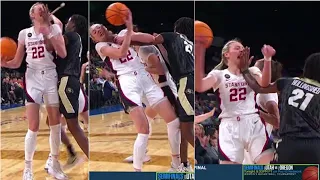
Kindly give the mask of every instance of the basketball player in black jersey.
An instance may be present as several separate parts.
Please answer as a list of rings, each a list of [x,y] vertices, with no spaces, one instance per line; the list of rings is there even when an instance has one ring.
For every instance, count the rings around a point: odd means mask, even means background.
[[[243,54],[240,67],[243,75],[250,87],[257,93],[271,93],[280,92],[280,124],[279,133],[281,141],[278,145],[276,152],[275,161],[279,164],[320,164],[320,84],[320,76],[319,72],[320,66],[320,53],[311,54],[306,60],[303,74],[303,78],[280,78],[274,83],[264,88],[260,87],[248,71],[248,61],[250,52],[247,48]]]
[[[80,80],[81,68],[80,68],[82,52],[83,52],[83,46],[82,39],[86,40],[88,32],[88,25],[87,20],[84,16],[78,15],[74,15],[70,17],[68,22],[65,27],[65,32],[64,37],[66,45],[67,57],[63,58],[57,57],[56,62],[56,67],[58,75],[58,88],[60,100],[60,113],[63,114],[66,119],[69,130],[74,137],[80,147],[88,158],[88,140],[78,123],[79,101],[78,102],[81,85]],[[73,159],[77,157],[68,138],[65,131],[61,131],[61,138],[62,142],[66,145],[70,156],[68,161]],[[71,165],[72,161],[67,163]]]
[[[186,17],[182,17],[175,22],[174,27],[174,32],[169,32],[161,33],[155,37],[144,33],[135,35],[133,33],[131,44],[134,45],[147,45],[154,44],[152,45],[162,44],[166,50],[168,55],[168,61],[170,72],[177,86],[178,90],[178,102],[177,113],[179,117],[180,121],[181,133],[181,149],[180,153],[181,157],[181,160],[184,165],[184,171],[190,171],[190,166],[187,160],[187,154],[188,142],[194,147],[194,137],[193,133],[194,125],[194,53],[193,49],[194,33],[194,19]],[[117,43],[121,44],[123,40],[122,38],[117,38],[116,41]]]

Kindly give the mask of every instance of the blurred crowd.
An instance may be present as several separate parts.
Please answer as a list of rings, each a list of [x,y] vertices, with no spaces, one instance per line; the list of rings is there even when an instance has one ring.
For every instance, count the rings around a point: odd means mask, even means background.
[[[20,104],[24,104],[25,102],[25,97],[24,88],[23,77],[20,73],[15,71],[2,68],[1,69],[1,105]]]
[[[90,54],[90,83],[89,87],[90,93],[90,109],[96,109],[100,108],[104,106],[111,106],[115,105],[120,104],[119,96],[118,94],[118,90],[115,83],[116,83],[116,77],[115,75],[105,61],[101,60],[101,59],[98,55],[95,50],[92,50]],[[104,70],[102,69],[105,69],[109,72],[103,71]]]

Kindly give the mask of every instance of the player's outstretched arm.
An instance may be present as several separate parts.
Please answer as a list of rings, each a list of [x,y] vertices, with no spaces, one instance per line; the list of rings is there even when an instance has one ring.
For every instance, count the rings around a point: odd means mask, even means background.
[[[248,69],[243,71],[242,72],[243,76],[248,84],[256,93],[264,93],[262,94],[271,93],[275,93],[279,91],[277,87],[277,81],[274,83],[269,84],[269,86],[265,87],[261,87],[254,77],[251,74]]]
[[[195,122],[193,123],[202,123],[200,122],[204,121],[209,118],[212,117],[215,111],[215,107],[214,109],[207,113],[196,116],[195,117]]]
[[[24,39],[25,41],[25,31],[23,30],[22,29],[19,33],[18,41],[18,45],[16,53],[14,59],[13,59],[9,61],[3,60],[5,61],[1,61],[1,67],[3,67],[13,69],[19,68],[22,62],[23,58],[25,54]],[[3,57],[0,59],[4,59],[7,57]]]
[[[216,75],[215,74],[216,71],[211,71],[214,73],[209,73],[205,78],[205,71],[204,73],[205,65],[205,52],[206,50],[204,46],[200,43],[196,41],[195,46],[195,90],[198,92],[204,92],[215,86],[212,85],[217,84],[218,79]]]
[[[262,71],[262,75],[258,81],[261,86],[263,87],[267,87],[271,82],[271,61],[273,56],[274,56],[276,52],[275,50],[272,46],[268,45],[264,45],[261,50],[261,51],[264,56],[264,67]]]
[[[105,45],[101,47],[99,47],[99,42],[96,46],[96,50],[106,56],[110,57],[112,59],[117,59],[125,57],[127,54],[129,49],[133,31],[132,16],[130,10],[128,10],[129,12],[128,18],[126,19],[125,20],[127,28],[127,31],[125,36],[124,37],[123,42],[120,47],[121,48],[116,48]]]

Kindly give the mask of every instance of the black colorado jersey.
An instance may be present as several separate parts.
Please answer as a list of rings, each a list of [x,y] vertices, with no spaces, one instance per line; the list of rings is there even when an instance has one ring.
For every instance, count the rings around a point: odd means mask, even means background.
[[[163,36],[164,41],[163,45],[167,51],[168,55],[169,63],[171,71],[170,73],[175,81],[179,83],[179,79],[188,75],[189,74],[194,74],[194,59],[193,42],[189,40],[188,40],[186,36],[182,34],[172,32],[169,32],[165,33],[161,33],[162,38]]]
[[[280,115],[280,127],[279,131],[280,137],[310,138],[320,138],[320,85],[316,82],[309,79],[301,78],[282,78],[277,81],[277,86],[279,91],[281,91],[280,96],[279,103],[281,112]]]
[[[67,54],[66,58],[61,58],[58,56],[56,60],[56,66],[57,72],[59,77],[66,76],[73,76],[79,78],[80,78],[81,68],[80,66],[81,62],[82,45],[81,38],[79,34],[75,32],[68,32],[63,35],[66,36],[68,43],[66,46]]]

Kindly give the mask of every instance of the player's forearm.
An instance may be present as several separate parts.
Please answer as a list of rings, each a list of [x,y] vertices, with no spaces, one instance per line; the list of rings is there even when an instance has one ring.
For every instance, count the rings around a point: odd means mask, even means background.
[[[246,70],[242,72],[244,78],[248,84],[250,88],[251,88],[257,93],[262,93],[263,89],[256,80],[251,74],[249,71],[250,70]]]
[[[122,58],[123,57],[126,56],[129,49],[132,35],[132,32],[130,31],[128,31],[127,34],[126,34],[123,42],[119,49],[120,50],[120,54]]]
[[[204,75],[205,63],[205,49],[203,48],[196,48],[195,51],[195,90],[198,92],[202,92],[204,91],[202,87],[202,79],[204,78],[205,74]]]
[[[133,33],[132,35],[131,44],[132,42],[139,43],[148,44],[150,45],[154,43],[155,39],[155,37],[153,35],[145,33]]]
[[[14,69],[19,68],[22,62],[22,57],[21,60],[15,58],[9,61],[4,63],[2,61],[1,67],[12,69]]]
[[[59,57],[64,58],[67,56],[67,53],[65,45],[64,37],[60,34],[61,35],[57,35],[52,37],[49,36],[48,38],[52,44],[54,49],[58,55]]]
[[[59,29],[63,29],[63,24],[60,19],[59,20],[56,16],[52,15],[51,16],[52,20],[54,24],[56,24],[61,28]]]
[[[262,71],[262,75],[261,84],[259,84],[263,87],[267,87],[271,82],[271,61],[269,60],[264,60],[264,66]]]
[[[161,70],[159,68],[155,67],[146,67],[145,70],[150,73],[153,74],[161,74]]]
[[[207,119],[211,116],[211,115],[210,111],[209,113],[203,114],[196,116],[195,117],[195,123],[201,123],[201,122],[206,120]]]

